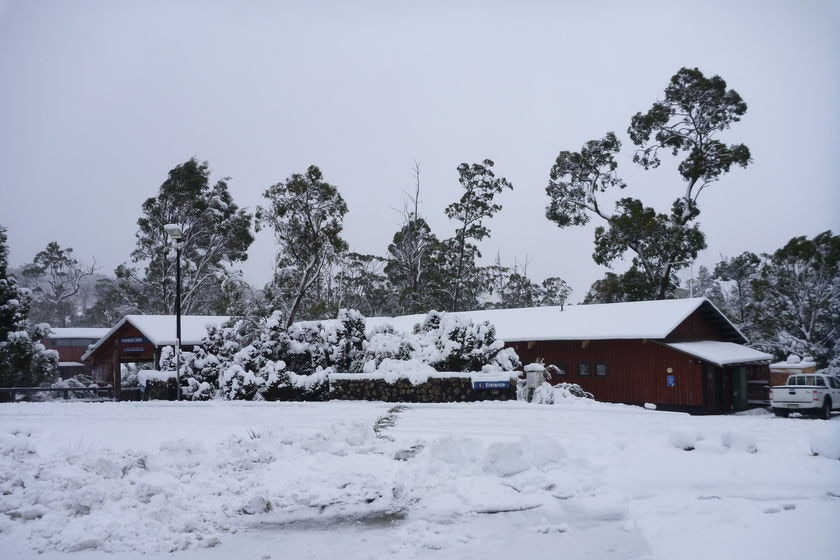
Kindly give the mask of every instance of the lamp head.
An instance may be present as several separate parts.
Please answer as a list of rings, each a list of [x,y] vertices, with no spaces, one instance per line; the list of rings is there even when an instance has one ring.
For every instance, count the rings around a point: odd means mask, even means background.
[[[169,237],[174,241],[179,241],[183,239],[183,232],[180,226],[176,224],[165,224],[164,228]]]

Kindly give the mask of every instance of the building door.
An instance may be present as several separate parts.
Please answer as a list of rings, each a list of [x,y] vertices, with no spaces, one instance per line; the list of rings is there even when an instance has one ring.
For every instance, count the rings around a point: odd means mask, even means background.
[[[719,368],[712,364],[707,363],[703,365],[704,393],[705,411],[709,413],[716,413],[720,411],[721,392]]]
[[[747,408],[748,401],[747,396],[747,374],[746,367],[741,366],[739,367],[732,368],[732,397],[733,407],[737,410],[742,410]]]

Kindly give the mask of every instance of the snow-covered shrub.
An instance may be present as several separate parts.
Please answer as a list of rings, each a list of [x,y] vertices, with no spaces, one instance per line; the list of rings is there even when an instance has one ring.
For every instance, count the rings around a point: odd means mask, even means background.
[[[264,381],[262,386],[259,390],[260,398],[271,401],[322,401],[328,399],[329,392],[328,375],[332,370],[318,368],[314,373],[306,375],[300,375],[286,369],[286,364],[282,361],[267,363],[258,374]]]
[[[397,332],[391,325],[383,325],[375,328],[371,333],[365,348],[362,372],[370,373],[376,370],[384,360],[404,361],[411,358],[413,351],[409,335]]]
[[[131,388],[138,387],[139,383],[138,377],[139,365],[135,363],[120,364],[121,372],[121,384],[122,388]]]
[[[494,326],[487,322],[478,323],[455,316],[432,311],[426,317],[423,323],[415,327],[416,344],[412,345],[415,349],[412,357],[421,359],[439,371],[461,372],[482,371],[485,365],[494,366],[503,371],[510,371],[519,365],[519,358],[512,349],[504,348],[504,343],[496,339]]]
[[[204,348],[197,346],[194,351],[189,375],[182,377],[182,383],[184,386],[182,390],[182,394],[184,398],[192,400],[208,400],[213,398],[217,389],[219,376],[221,369],[221,364],[218,358],[214,355],[208,354]]]
[[[531,402],[538,404],[556,404],[582,399],[594,400],[593,394],[582,389],[580,385],[573,383],[564,383],[553,385],[544,382],[535,389]],[[527,400],[527,394],[524,380],[520,379],[517,386],[517,400]]]
[[[28,320],[32,297],[32,291],[20,286],[14,276],[7,275],[6,267],[8,254],[5,229],[0,225],[0,386],[10,387],[17,386],[36,386],[42,383],[54,381],[57,377],[58,353],[54,350],[47,350],[40,341],[50,333],[50,327],[47,323],[34,324]]]
[[[325,328],[323,322],[309,321],[292,324],[288,330],[289,345],[282,358],[286,363],[288,368],[299,373],[307,374],[315,372],[318,367],[324,368],[328,367],[331,351],[325,339]]]
[[[331,350],[329,357],[330,366],[340,373],[358,373],[362,371],[365,360],[365,348],[366,344],[365,319],[357,310],[340,310],[338,317],[338,324],[327,340],[330,344]]]
[[[554,391],[551,385],[547,383],[544,383],[535,388],[531,402],[537,404],[555,404],[555,398]]]
[[[552,386],[555,394],[555,403],[558,399],[573,398],[582,398],[594,400],[594,395],[591,393],[584,390],[580,385],[573,383],[562,382]]]
[[[260,376],[254,372],[246,370],[239,363],[234,363],[224,371],[219,379],[219,388],[221,395],[230,400],[253,400],[259,393],[265,384],[265,380]]]

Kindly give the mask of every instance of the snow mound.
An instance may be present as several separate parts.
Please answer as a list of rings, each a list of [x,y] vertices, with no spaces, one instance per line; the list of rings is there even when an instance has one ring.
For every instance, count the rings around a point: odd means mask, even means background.
[[[840,430],[833,427],[824,427],[812,433],[810,437],[810,448],[813,455],[836,460],[840,460]]]
[[[750,434],[728,431],[721,435],[721,444],[727,449],[737,449],[745,451],[749,453],[756,453],[758,449],[757,443],[755,437]]]
[[[669,445],[687,451],[694,450],[697,442],[704,440],[704,436],[701,433],[693,431],[677,431],[671,433],[668,438]]]

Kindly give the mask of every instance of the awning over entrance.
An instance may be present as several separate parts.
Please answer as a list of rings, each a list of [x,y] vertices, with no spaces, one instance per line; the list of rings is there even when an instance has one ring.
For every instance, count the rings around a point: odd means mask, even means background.
[[[696,341],[694,342],[666,343],[665,345],[679,351],[693,356],[701,360],[720,366],[739,364],[744,364],[769,361],[773,359],[772,355],[741,345],[729,342],[711,341]]]

